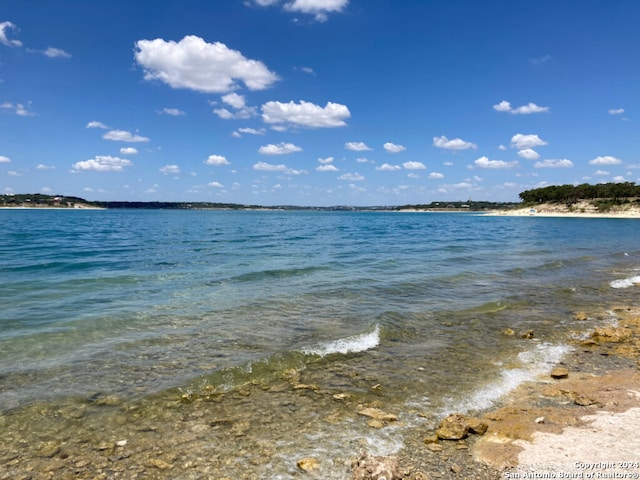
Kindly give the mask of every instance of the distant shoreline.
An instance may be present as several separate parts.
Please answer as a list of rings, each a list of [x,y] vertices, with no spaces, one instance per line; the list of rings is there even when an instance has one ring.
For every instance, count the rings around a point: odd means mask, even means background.
[[[581,201],[570,207],[564,204],[553,204],[547,203],[531,207],[521,208],[510,210],[496,210],[485,214],[490,216],[547,217],[576,218],[617,218],[636,219],[640,218],[640,206],[636,205],[625,205],[614,207],[607,211],[599,211],[590,203],[585,201]]]

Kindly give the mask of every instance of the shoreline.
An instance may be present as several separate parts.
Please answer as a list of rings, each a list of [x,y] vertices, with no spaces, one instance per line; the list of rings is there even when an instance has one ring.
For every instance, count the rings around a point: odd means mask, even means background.
[[[640,439],[636,433],[640,427],[640,308],[620,307],[613,309],[615,320],[611,321],[610,312],[589,312],[588,316],[602,319],[602,325],[593,329],[589,336],[574,339],[573,350],[553,369],[551,374],[520,385],[487,411],[481,412],[476,420],[486,425],[486,434],[470,435],[458,440],[443,440],[438,438],[435,431],[417,429],[416,434],[399,455],[399,469],[406,473],[398,479],[460,478],[481,479],[516,478],[640,478]],[[585,312],[576,315],[587,317]]]
[[[573,218],[613,218],[636,219],[640,218],[640,206],[628,205],[624,207],[618,207],[606,212],[598,211],[595,206],[588,202],[582,201],[577,203],[571,208],[568,207],[564,204],[551,204],[547,203],[539,205],[535,207],[521,208],[510,210],[498,210],[491,212],[485,214],[488,216],[506,216],[529,217],[550,217]]]

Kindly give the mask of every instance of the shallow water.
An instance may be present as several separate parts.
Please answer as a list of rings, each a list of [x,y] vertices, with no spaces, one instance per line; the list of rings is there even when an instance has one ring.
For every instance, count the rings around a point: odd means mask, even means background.
[[[196,459],[214,449],[218,460],[208,460],[211,471],[249,478],[288,478],[296,473],[295,459],[310,455],[322,460],[317,474],[339,478],[347,460],[363,447],[377,454],[391,453],[401,447],[404,429],[452,411],[487,408],[515,385],[544,371],[567,351],[567,338],[581,334],[602,318],[577,323],[575,311],[593,311],[612,304],[637,304],[637,281],[640,270],[640,225],[637,220],[489,217],[466,214],[355,212],[155,211],[46,211],[0,210],[0,410],[13,435],[36,444],[44,438],[86,444],[117,441],[123,435],[140,448],[159,439],[139,432],[163,432],[174,449]],[[400,421],[374,430],[358,412],[358,404],[377,406],[398,415]],[[536,333],[531,341],[501,333],[508,328]],[[22,430],[17,425],[30,419],[38,424]]]

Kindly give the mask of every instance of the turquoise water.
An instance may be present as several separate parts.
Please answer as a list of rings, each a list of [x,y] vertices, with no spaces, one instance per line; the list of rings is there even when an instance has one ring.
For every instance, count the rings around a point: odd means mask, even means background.
[[[248,384],[272,385],[293,369],[329,392],[345,392],[366,401],[373,390],[389,409],[399,405],[437,416],[448,410],[485,408],[518,383],[538,373],[567,352],[567,339],[584,331],[596,322],[575,322],[572,314],[619,304],[638,304],[635,282],[640,271],[640,224],[637,220],[478,216],[474,214],[286,211],[0,210],[0,412],[23,408],[35,403],[115,397],[128,402],[202,392],[203,385],[219,394],[231,393]],[[400,433],[392,437],[385,428],[374,442],[382,452],[395,449]],[[535,331],[533,342],[500,334],[506,328]]]

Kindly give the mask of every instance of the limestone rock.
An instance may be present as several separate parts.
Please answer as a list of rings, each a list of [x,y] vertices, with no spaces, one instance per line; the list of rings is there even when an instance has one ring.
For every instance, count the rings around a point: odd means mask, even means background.
[[[371,418],[375,420],[390,422],[393,421],[397,421],[398,419],[396,415],[388,413],[376,408],[359,406],[358,409],[358,414]]]
[[[380,457],[372,456],[365,452],[360,455],[352,464],[352,480],[401,480],[403,476],[399,469],[398,462],[396,457]]]
[[[303,458],[299,460],[298,459],[297,465],[299,469],[306,472],[314,470],[318,468],[319,467],[319,463],[316,459],[311,457],[306,457],[308,458]]]
[[[526,339],[533,339],[534,337],[534,331],[532,330],[526,330],[520,334],[521,338]]]
[[[477,418],[467,417],[461,414],[451,414],[441,422],[436,432],[437,438],[444,440],[460,440],[466,438],[468,433],[472,433],[482,435],[488,430],[488,424]]]
[[[567,378],[569,376],[569,372],[567,368],[563,367],[556,367],[551,370],[550,375],[552,378],[557,379]]]
[[[585,312],[581,311],[576,313],[575,312],[574,318],[575,320],[580,321],[586,321],[588,318],[587,314]]]

